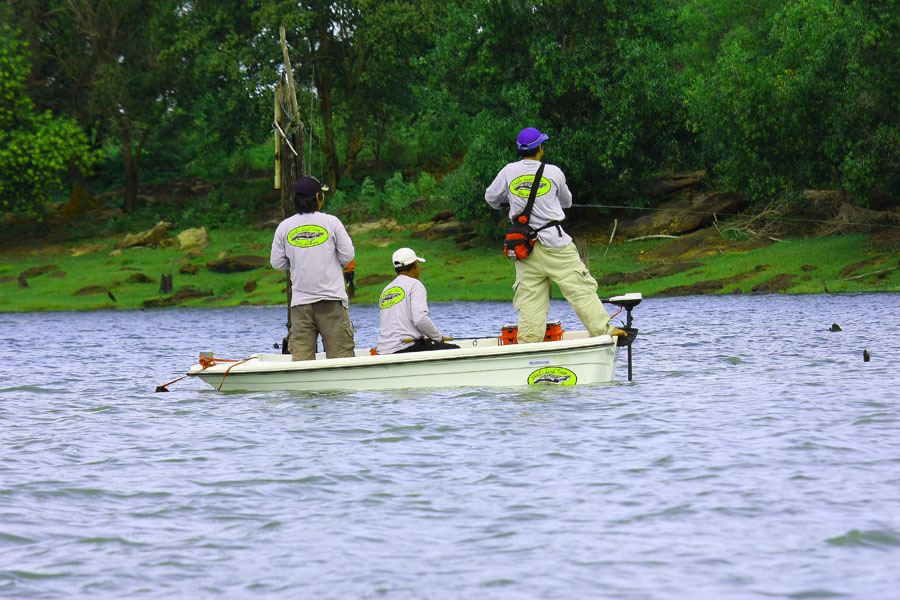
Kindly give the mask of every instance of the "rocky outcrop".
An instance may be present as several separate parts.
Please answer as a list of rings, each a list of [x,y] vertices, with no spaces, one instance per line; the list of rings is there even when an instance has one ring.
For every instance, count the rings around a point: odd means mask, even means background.
[[[648,196],[655,198],[662,197],[683,191],[700,184],[705,180],[706,172],[701,170],[685,174],[675,174],[663,175],[651,178],[644,186],[644,193]]]
[[[240,255],[238,256],[232,256],[208,262],[206,266],[209,270],[220,273],[231,273],[247,271],[265,267],[269,264],[268,259],[262,256],[250,255]]]
[[[740,212],[747,204],[746,198],[741,194],[736,192],[703,196],[696,196],[675,200],[662,205],[633,220],[619,223],[618,233],[629,238],[661,234],[676,235],[692,232],[710,225],[715,221],[718,215],[729,216]]]
[[[153,229],[135,234],[129,234],[115,245],[117,249],[124,249],[139,246],[155,246],[163,244],[164,240],[170,240],[169,231],[174,225],[170,222],[164,222],[160,221]]]

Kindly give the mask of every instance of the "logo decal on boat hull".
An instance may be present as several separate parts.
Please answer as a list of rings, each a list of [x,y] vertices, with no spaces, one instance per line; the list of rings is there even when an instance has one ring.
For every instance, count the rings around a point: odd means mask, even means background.
[[[296,247],[310,247],[320,245],[329,239],[327,230],[320,226],[316,225],[302,225],[291,230],[287,237],[290,244]]]
[[[573,371],[563,367],[546,367],[533,371],[529,376],[527,382],[529,385],[538,384],[550,384],[562,386],[572,386],[576,385],[577,377]]]

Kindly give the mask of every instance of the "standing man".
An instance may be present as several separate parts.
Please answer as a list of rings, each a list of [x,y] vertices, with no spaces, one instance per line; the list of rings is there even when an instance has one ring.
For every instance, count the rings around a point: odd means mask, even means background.
[[[342,269],[353,260],[355,253],[352,241],[338,217],[320,212],[324,199],[321,183],[313,177],[304,177],[296,181],[294,203],[296,214],[282,221],[276,229],[272,245],[270,261],[274,269],[290,270],[292,288],[290,313],[291,323],[288,346],[293,360],[314,360],[319,336],[322,341],[327,358],[354,357],[353,329],[348,314],[348,299]]]
[[[378,354],[388,354],[459,348],[456,344],[445,343],[451,339],[443,336],[428,314],[427,293],[424,285],[419,281],[420,269],[419,263],[426,261],[409,248],[401,248],[392,254],[392,261],[397,277],[385,287],[379,299],[380,315],[380,326],[377,347]]]
[[[506,165],[497,175],[486,191],[485,198],[489,205],[498,209],[504,204],[509,204],[509,219],[513,220],[522,213],[526,206],[532,185],[538,185],[529,225],[538,232],[536,242],[530,256],[522,260],[515,260],[516,278],[514,285],[514,305],[518,312],[518,342],[523,343],[538,342],[544,339],[549,308],[550,282],[555,282],[591,336],[608,335],[626,335],[624,331],[609,325],[609,316],[597,294],[598,285],[581,260],[572,239],[561,227],[565,216],[563,209],[572,206],[572,197],[563,173],[556,165],[545,164],[540,182],[533,181],[544,154],[543,144],[549,137],[535,128],[529,127],[520,131],[517,138],[517,149],[521,160]]]

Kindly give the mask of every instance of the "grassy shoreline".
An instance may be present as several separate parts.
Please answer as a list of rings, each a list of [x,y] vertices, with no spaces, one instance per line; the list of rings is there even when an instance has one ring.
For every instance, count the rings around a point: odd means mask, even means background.
[[[139,247],[113,252],[120,235],[85,241],[46,244],[35,242],[0,250],[0,312],[87,310],[116,308],[139,309],[170,305],[193,306],[279,305],[285,302],[285,273],[268,267],[230,274],[213,273],[204,266],[216,258],[249,254],[268,258],[272,230],[238,228],[210,230],[210,247],[190,254],[176,247]],[[739,245],[721,247],[681,265],[682,271],[669,274],[658,268],[664,261],[649,259],[669,240],[649,240],[609,245],[599,239],[589,244],[591,273],[601,281],[601,296],[637,291],[648,297],[659,295],[757,293],[900,292],[900,272],[896,252],[873,244],[863,235],[842,235],[827,237],[785,240],[742,252]],[[427,259],[421,278],[428,288],[430,301],[471,300],[512,300],[513,264],[501,255],[498,242],[480,242],[463,249],[450,238],[433,240],[413,238],[411,234],[380,230],[353,237],[356,249],[356,294],[351,303],[374,303],[386,282],[394,277],[389,258],[396,247],[410,246]],[[159,293],[161,274],[173,274],[174,294]],[[188,265],[198,270],[192,275],[178,271]],[[553,297],[562,297],[554,286]],[[28,287],[20,287],[22,275]]]

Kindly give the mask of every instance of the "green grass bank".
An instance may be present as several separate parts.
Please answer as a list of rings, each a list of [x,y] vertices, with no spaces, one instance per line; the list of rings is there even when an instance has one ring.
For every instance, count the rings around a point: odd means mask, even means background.
[[[188,306],[278,305],[285,302],[285,274],[266,265],[243,272],[219,273],[207,269],[208,262],[228,256],[251,255],[268,258],[272,233],[271,229],[218,228],[209,232],[210,245],[202,250],[182,251],[175,246],[137,247],[116,251],[115,246],[121,235],[58,243],[29,241],[0,250],[0,312],[119,309],[152,309],[171,305]],[[720,239],[689,259],[659,259],[659,253],[670,240],[649,240],[611,244],[587,235],[591,273],[599,279],[601,296],[640,291],[647,297],[658,295],[761,293],[819,293],[900,291],[900,270],[896,251],[874,244],[863,234],[802,239],[787,239],[747,248]],[[354,237],[356,252],[356,294],[351,303],[374,303],[385,284],[394,277],[389,258],[397,247],[410,246],[426,259],[422,274],[431,301],[472,300],[512,300],[513,263],[501,255],[498,242],[477,241],[463,248],[450,238],[420,239],[407,233],[377,230]],[[160,293],[161,275],[172,274],[173,293]],[[563,297],[556,288],[553,297]]]

